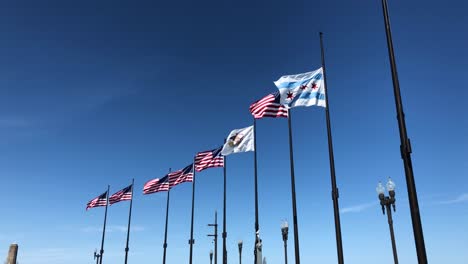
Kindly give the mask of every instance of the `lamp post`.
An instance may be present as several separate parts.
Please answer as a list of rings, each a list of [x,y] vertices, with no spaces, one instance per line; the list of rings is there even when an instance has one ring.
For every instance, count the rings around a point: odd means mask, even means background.
[[[217,264],[217,239],[218,235],[217,226],[218,228],[217,219],[217,211],[215,211],[215,223],[213,224],[208,224],[208,226],[210,226],[214,227],[214,234],[210,234],[206,235],[209,236],[214,237],[214,252],[215,264]]]
[[[288,230],[288,223],[287,221],[283,221],[283,223],[281,225],[282,239],[283,237],[284,246],[285,264],[289,263],[288,262],[287,257],[287,248]]]
[[[213,256],[213,250],[210,250],[209,257],[210,255],[210,264],[212,264]]]
[[[376,189],[382,209],[383,215],[387,211],[388,222],[389,226],[392,245],[394,260],[394,264],[398,264],[398,260],[395,240],[393,226],[393,221],[392,216],[391,207],[393,207],[393,211],[395,211],[395,184],[390,177],[386,185],[389,195],[390,196],[385,196],[384,191],[385,193],[385,188],[380,181]]]
[[[243,263],[242,262],[241,259],[242,261],[242,249],[243,241],[241,240],[238,241],[239,257],[239,264]]]
[[[98,252],[97,254],[97,249],[95,249],[94,256],[95,261],[96,259],[96,264],[100,263],[99,262],[99,260],[101,256]]]

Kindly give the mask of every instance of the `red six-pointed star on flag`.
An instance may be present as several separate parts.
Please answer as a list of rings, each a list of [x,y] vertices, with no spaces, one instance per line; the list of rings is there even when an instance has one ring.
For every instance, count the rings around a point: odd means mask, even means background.
[[[305,85],[301,85],[300,88],[302,90],[304,90],[308,87]]]
[[[313,89],[317,89],[318,88],[316,83],[312,83],[311,89],[312,88]]]
[[[287,98],[288,100],[292,100],[294,97],[294,92],[293,94],[290,90],[287,94]]]

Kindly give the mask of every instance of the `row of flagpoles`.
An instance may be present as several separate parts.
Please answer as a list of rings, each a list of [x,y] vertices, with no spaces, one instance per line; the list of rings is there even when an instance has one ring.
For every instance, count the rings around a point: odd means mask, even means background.
[[[274,83],[279,88],[277,92],[270,94],[255,102],[250,107],[250,111],[254,117],[252,126],[234,130],[230,132],[223,146],[212,150],[197,153],[193,163],[178,171],[170,172],[163,177],[151,180],[144,185],[143,194],[150,194],[162,191],[167,191],[166,221],[163,260],[163,264],[166,260],[167,234],[170,189],[181,183],[192,182],[192,209],[190,238],[189,242],[190,246],[189,264],[192,264],[193,244],[193,231],[196,173],[208,168],[219,167],[224,167],[223,228],[223,264],[227,264],[226,240],[227,236],[226,227],[226,156],[235,153],[254,151],[255,226],[255,246],[259,242],[258,195],[256,141],[256,120],[267,117],[276,118],[288,118],[290,154],[291,186],[294,236],[295,254],[295,263],[300,264],[298,228],[296,202],[295,180],[291,120],[291,109],[295,107],[320,106],[325,108],[327,124],[333,200],[338,256],[339,264],[344,263],[343,258],[338,201],[338,192],[335,174],[328,99],[325,92],[326,82],[322,35],[320,33],[322,57],[322,67],[314,71],[300,74],[283,76]],[[98,206],[106,206],[100,255],[100,263],[102,263],[108,200],[110,204],[125,200],[131,200],[133,192],[133,181],[132,184],[109,197],[109,190],[88,203],[87,209]],[[125,263],[127,263],[128,249],[128,239],[130,230],[131,212],[131,204],[130,206]],[[254,263],[257,263],[257,252],[254,248]]]
[[[289,144],[290,150],[290,167],[294,241],[295,263],[300,264],[299,237],[297,215],[291,117],[291,110],[295,107],[320,106],[325,108],[331,180],[338,264],[344,264],[344,262],[338,199],[339,195],[336,181],[331,127],[328,96],[326,96],[325,87],[328,89],[327,83],[323,42],[323,34],[320,32],[321,60],[322,67],[314,71],[300,74],[283,76],[274,83],[279,88],[277,92],[270,94],[255,102],[250,107],[250,111],[254,117],[252,126],[234,130],[230,132],[223,146],[212,150],[200,152],[194,157],[194,162],[182,169],[174,172],[169,171],[164,177],[151,180],[144,185],[143,194],[150,194],[162,191],[167,191],[166,220],[164,242],[163,264],[166,260],[168,214],[170,191],[174,186],[184,182],[192,182],[192,201],[189,264],[192,264],[193,244],[193,231],[196,173],[208,168],[219,167],[224,167],[223,227],[223,264],[227,264],[226,240],[227,236],[226,227],[226,157],[231,154],[254,151],[255,224],[255,246],[260,241],[258,211],[256,128],[256,120],[266,117],[277,118],[288,117]],[[402,157],[404,161],[406,174],[411,183],[408,187],[412,217],[419,263],[427,263],[424,244],[420,222],[411,164],[409,141],[406,137],[406,129],[403,135],[401,129],[401,121],[404,126],[404,118],[400,118],[402,114],[401,98],[397,98],[397,111],[399,118],[400,136],[404,136],[402,146]],[[134,182],[132,184],[109,197],[109,190],[89,202],[86,209],[99,206],[106,206],[99,263],[102,264],[102,260],[108,204],[126,200],[132,200]],[[127,263],[132,201],[130,204],[125,261]],[[393,56],[393,47],[389,46],[390,57],[392,64],[392,78],[396,73],[396,69]],[[257,264],[257,246],[254,250],[254,264]],[[391,39],[388,25],[387,30],[387,39]],[[384,14],[386,14],[386,1],[382,0],[384,4]],[[384,19],[388,24],[388,14]]]

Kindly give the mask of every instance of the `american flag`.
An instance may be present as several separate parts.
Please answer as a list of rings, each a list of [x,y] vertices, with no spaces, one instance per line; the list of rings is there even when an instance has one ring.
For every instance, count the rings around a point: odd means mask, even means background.
[[[106,192],[93,199],[87,203],[87,205],[86,210],[87,210],[94,207],[105,206],[107,205],[107,190]]]
[[[132,199],[132,194],[133,184],[115,193],[111,196],[109,197],[109,201],[110,205],[121,201],[130,200]]]
[[[195,168],[197,172],[199,172],[205,169],[215,167],[224,167],[224,158],[221,154],[222,146],[216,149],[205,151],[197,153],[197,154],[195,158]]]
[[[168,191],[169,189],[169,180],[168,174],[160,179],[158,178],[149,181],[144,185],[143,192],[145,194],[150,194],[162,191]]]
[[[169,183],[171,188],[176,185],[186,182],[192,182],[193,180],[193,164],[190,164],[183,169],[173,172],[172,172],[168,174],[169,178]]]
[[[265,117],[274,117],[272,118],[281,117],[288,117],[288,112],[287,108],[280,103],[280,95],[279,91],[274,93],[270,94],[255,102],[250,106],[250,111],[256,120]]]

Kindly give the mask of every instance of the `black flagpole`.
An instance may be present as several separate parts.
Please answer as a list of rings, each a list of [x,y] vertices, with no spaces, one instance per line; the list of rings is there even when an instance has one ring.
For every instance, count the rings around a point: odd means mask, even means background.
[[[323,43],[323,34],[321,31],[320,34],[321,56],[322,63],[324,82],[325,87],[326,91],[325,102],[326,100],[326,106],[325,110],[326,114],[327,132],[328,138],[329,160],[330,166],[330,172],[332,188],[332,196],[334,212],[335,229],[337,249],[338,263],[343,264],[344,260],[342,242],[341,227],[339,211],[339,205],[338,203],[339,193],[336,182],[335,169],[333,147],[331,127],[330,117],[329,110],[329,103],[328,99],[329,95],[326,75],[325,58],[324,48]]]
[[[255,202],[255,233],[254,254],[254,264],[257,264],[257,239],[259,234],[258,205],[258,193],[257,172],[257,157],[256,136],[256,120],[254,117],[254,174]]]
[[[132,179],[131,196],[130,203],[129,216],[128,221],[127,238],[125,252],[125,264],[127,264],[128,257],[129,245],[130,228],[131,222],[132,207],[133,199],[134,181],[134,179]]]
[[[106,199],[106,205],[104,221],[103,230],[101,246],[100,253],[100,264],[102,264],[103,255],[104,251],[104,247],[105,233],[107,217],[107,213],[109,201],[109,195],[110,185],[108,185],[108,187]]]
[[[195,159],[194,157],[193,168],[193,173],[192,192],[192,202],[191,221],[191,226],[190,239],[189,241],[190,247],[189,264],[192,264],[193,249],[193,245],[195,242],[193,238],[193,233],[194,215],[194,210],[195,192],[196,175],[195,164]]]
[[[422,226],[419,209],[417,194],[413,171],[412,164],[411,153],[412,153],[410,141],[407,135],[406,125],[403,108],[397,71],[397,68],[394,53],[388,10],[387,2],[386,0],[382,0],[384,19],[385,24],[388,50],[391,69],[397,115],[401,145],[400,146],[401,156],[403,160],[406,178],[407,188],[414,236],[418,260],[419,264],[428,264]]]
[[[298,235],[298,230],[297,213],[296,202],[295,179],[294,167],[293,150],[292,135],[291,116],[291,112],[289,108],[288,111],[288,121],[289,135],[290,157],[291,182],[292,203],[293,211],[293,217],[294,235],[295,257],[295,262],[296,264],[300,264],[299,240]]]
[[[170,195],[170,191],[171,187],[169,182],[169,188],[167,192],[167,199],[166,214],[165,231],[163,249],[163,264],[167,263],[166,262],[166,258],[167,240],[168,220],[169,206]],[[169,169],[169,172],[171,172],[171,169]]]
[[[226,156],[224,156],[224,169],[223,167],[224,173],[224,188],[223,207],[223,231],[222,235],[223,241],[223,264],[227,264],[227,257],[226,240],[227,236],[226,227]]]

